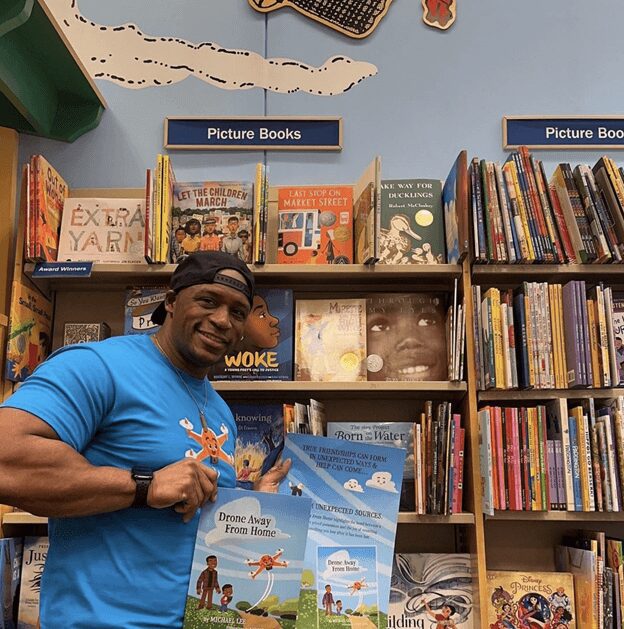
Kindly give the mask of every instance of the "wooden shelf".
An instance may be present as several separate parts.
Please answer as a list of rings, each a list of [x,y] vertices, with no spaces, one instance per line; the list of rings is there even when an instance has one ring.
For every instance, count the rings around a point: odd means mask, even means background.
[[[398,516],[398,524],[435,524],[458,525],[470,525],[475,523],[475,516],[471,513],[463,513],[448,515],[421,515],[411,512],[400,512]]]
[[[48,518],[46,517],[36,516],[26,512],[11,512],[4,514],[2,520],[2,524],[5,525],[11,524],[12,525],[32,525],[47,524]]]
[[[573,279],[579,279],[591,282],[624,283],[624,264],[576,264],[554,265],[543,264],[519,265],[486,265],[474,264],[472,268],[473,284],[518,284],[524,281],[550,281],[558,283],[565,283]]]
[[[481,402],[491,401],[506,402],[552,400],[561,398],[570,399],[605,398],[610,398],[624,395],[624,387],[620,388],[600,388],[578,389],[548,389],[512,390],[496,390],[482,391],[478,392],[478,400]]]
[[[485,515],[486,521],[515,521],[558,522],[624,522],[624,512],[594,512],[540,511],[496,511],[494,516]]]

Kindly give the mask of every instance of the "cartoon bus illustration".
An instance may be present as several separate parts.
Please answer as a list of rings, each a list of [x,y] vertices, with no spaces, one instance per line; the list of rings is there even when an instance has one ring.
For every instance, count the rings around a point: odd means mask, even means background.
[[[316,208],[311,210],[280,211],[279,216],[278,248],[286,257],[294,257],[299,251],[310,252],[310,254],[302,256],[307,258],[311,256],[311,252],[319,251],[321,242],[321,227],[319,219],[319,212]]]

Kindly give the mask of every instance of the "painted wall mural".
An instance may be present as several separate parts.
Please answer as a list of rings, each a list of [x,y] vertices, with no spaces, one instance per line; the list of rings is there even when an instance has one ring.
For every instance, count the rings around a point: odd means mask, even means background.
[[[108,26],[95,23],[81,14],[76,0],[46,0],[68,39],[93,78],[107,80],[130,89],[139,89],[173,84],[193,76],[222,89],[234,90],[260,88],[280,93],[292,93],[301,91],[316,95],[328,96],[344,93],[362,81],[377,74],[377,67],[369,62],[353,60],[343,55],[332,56],[321,66],[316,67],[297,60],[281,58],[265,58],[253,51],[226,48],[215,42],[194,43],[175,37],[158,37],[145,34],[133,23],[116,26]]]

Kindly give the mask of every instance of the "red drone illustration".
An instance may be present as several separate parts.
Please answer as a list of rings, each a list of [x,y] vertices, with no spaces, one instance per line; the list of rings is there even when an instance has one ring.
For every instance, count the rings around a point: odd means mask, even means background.
[[[251,579],[255,579],[263,570],[269,571],[273,569],[273,567],[287,567],[290,563],[287,561],[279,561],[280,558],[284,551],[280,547],[274,555],[263,555],[256,561],[246,560],[246,564],[250,566],[259,566],[255,572],[250,572]]]
[[[365,582],[365,577],[360,580],[361,581],[356,581],[352,584],[348,586],[351,590],[350,594],[351,596],[363,589],[367,588],[367,584]]]

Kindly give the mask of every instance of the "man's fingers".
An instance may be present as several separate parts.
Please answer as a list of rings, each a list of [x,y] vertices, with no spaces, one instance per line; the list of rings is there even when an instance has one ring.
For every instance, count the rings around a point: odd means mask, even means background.
[[[201,506],[203,506],[208,500],[212,500],[216,495],[217,489],[216,481],[210,481],[205,475],[201,474],[198,477],[198,482],[201,488],[202,497]]]
[[[202,464],[198,464],[198,471],[200,476],[207,479],[209,481],[214,485],[216,485],[218,479],[219,473],[213,468]]]

